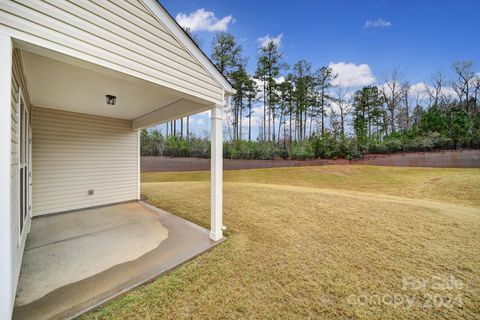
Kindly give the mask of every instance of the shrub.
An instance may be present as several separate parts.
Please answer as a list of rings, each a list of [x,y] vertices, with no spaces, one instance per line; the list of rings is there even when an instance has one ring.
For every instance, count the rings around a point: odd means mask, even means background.
[[[438,111],[431,113],[430,118],[425,118],[420,126],[415,126],[403,132],[394,132],[382,138],[378,136],[361,139],[361,146],[357,139],[345,136],[335,137],[327,131],[323,136],[314,136],[299,142],[290,143],[286,141],[281,143],[260,141],[225,141],[223,147],[223,157],[229,159],[255,159],[259,160],[286,159],[306,160],[319,158],[328,159],[342,158],[349,159],[360,157],[365,153],[421,152],[439,149],[450,149],[458,147],[480,147],[480,113],[470,121],[466,121],[465,111],[454,111],[449,118],[442,118],[438,120]],[[210,141],[205,138],[169,136],[165,138],[157,130],[141,130],[141,155],[180,157],[189,157],[210,158]],[[452,128],[463,127],[455,130],[463,132],[452,136],[444,132],[433,131],[446,119],[453,122]]]
[[[326,132],[323,136],[315,136],[310,139],[311,144],[314,158],[324,158],[329,159],[335,156],[335,146],[336,142],[332,137],[330,133]]]
[[[206,158],[210,158],[210,144],[209,140],[205,139],[201,139],[193,137],[191,137],[188,142],[189,147],[189,151],[188,155],[189,157]]]
[[[300,160],[304,160],[314,158],[314,154],[308,141],[300,143],[293,143],[290,148],[289,152],[289,156],[291,159]]]

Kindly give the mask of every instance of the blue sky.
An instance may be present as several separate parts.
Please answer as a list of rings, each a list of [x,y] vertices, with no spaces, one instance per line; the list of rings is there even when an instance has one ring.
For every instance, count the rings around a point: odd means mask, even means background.
[[[480,72],[480,1],[403,1],[376,0],[362,1],[262,1],[166,0],[161,2],[173,16],[182,23],[191,25],[202,42],[201,48],[209,55],[213,36],[217,30],[225,30],[232,33],[243,47],[245,55],[249,57],[248,68],[252,73],[255,69],[259,38],[265,37],[276,38],[280,36],[280,47],[284,53],[284,60],[291,65],[300,59],[305,59],[311,62],[315,68],[324,65],[344,63],[342,70],[352,77],[359,77],[357,82],[353,79],[345,79],[355,84],[373,81],[372,77],[380,82],[394,67],[399,70],[403,79],[413,83],[428,81],[431,75],[440,70],[448,77],[452,75],[450,69],[452,62],[460,60],[476,61],[475,70]]]

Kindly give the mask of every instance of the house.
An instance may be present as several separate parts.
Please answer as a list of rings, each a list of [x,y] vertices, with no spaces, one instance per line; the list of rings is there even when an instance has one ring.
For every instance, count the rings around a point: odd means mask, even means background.
[[[222,239],[222,150],[223,110],[234,91],[230,84],[161,5],[154,0],[82,1],[0,0],[0,144],[2,149],[0,167],[0,245],[2,257],[0,267],[0,319],[11,319],[26,242],[32,223],[38,217],[44,217],[87,208],[95,208],[140,199],[140,169],[139,138],[141,129],[190,115],[210,110],[212,151],[211,166],[211,227],[209,235],[213,242]]]

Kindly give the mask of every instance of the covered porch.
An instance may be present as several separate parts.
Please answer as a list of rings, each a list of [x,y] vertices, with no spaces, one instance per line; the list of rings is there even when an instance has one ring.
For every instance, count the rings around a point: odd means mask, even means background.
[[[5,274],[7,289],[12,288],[13,318],[18,319],[72,318],[193,258],[224,240],[222,229],[222,139],[224,102],[229,100],[222,95],[222,103],[216,103],[133,76],[19,40],[0,36],[0,51],[13,70],[9,90],[8,108],[2,116],[8,119],[8,126],[11,130],[6,138],[11,145],[12,157],[8,186],[11,190],[11,215],[2,217],[1,224],[13,226],[8,230],[7,253],[11,269]],[[140,131],[151,126],[209,110],[211,111],[212,171],[211,225],[209,230],[142,202],[140,192]],[[114,96],[114,103],[107,97]],[[20,166],[22,175],[17,175]]]
[[[15,305],[24,310],[43,310],[43,299],[68,304],[68,300],[81,301],[90,307],[96,304],[84,296],[81,300],[74,294],[88,294],[100,301],[113,295],[160,271],[156,268],[126,268],[123,273],[115,273],[123,282],[118,282],[114,291],[103,291],[95,285],[104,274],[153,253],[159,254],[155,260],[168,269],[167,259],[180,260],[199,254],[194,242],[188,239],[199,231],[196,227],[180,233],[183,224],[170,224],[170,220],[157,218],[151,210],[134,203],[140,200],[140,130],[159,124],[206,111],[211,112],[211,222],[207,239],[203,229],[200,244],[222,241],[222,167],[223,109],[235,91],[228,81],[168,12],[155,0],[50,2],[34,1],[0,1],[0,147],[0,249],[2,256],[0,267],[0,319],[10,319]],[[173,254],[157,249],[171,242],[188,244],[177,247]],[[40,287],[28,287],[37,282],[39,273],[46,275]],[[118,228],[128,228],[125,239],[119,239]],[[131,201],[130,207],[108,207]],[[17,292],[21,266],[23,265],[21,287]],[[80,283],[75,291],[58,293]],[[178,233],[183,240],[174,241],[173,235]],[[93,224],[89,219],[98,216],[100,220]],[[141,231],[150,236],[140,238]],[[114,243],[124,244],[112,249]],[[71,271],[72,266],[83,267]]]
[[[18,82],[18,90],[26,105],[24,119],[26,128],[23,132],[25,137],[25,170],[30,171],[29,188],[24,194],[29,218],[140,199],[140,131],[156,125],[210,110],[211,126],[211,216],[210,238],[215,241],[222,239],[222,174],[223,110],[231,98],[223,92],[220,104],[180,91],[47,49],[19,40],[14,40],[13,66],[19,70],[14,76],[26,79]]]

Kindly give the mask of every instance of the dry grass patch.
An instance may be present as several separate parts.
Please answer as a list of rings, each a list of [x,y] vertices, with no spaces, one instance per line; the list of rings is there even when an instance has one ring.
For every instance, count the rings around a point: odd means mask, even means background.
[[[470,205],[480,206],[480,169],[416,168],[355,165],[343,166],[292,167],[284,168],[224,171],[224,182],[247,182],[267,184],[274,184],[346,190],[401,196],[411,198],[431,199]],[[209,172],[160,172],[142,174],[142,182],[156,182],[209,181]]]
[[[474,205],[478,202],[479,170],[418,169],[375,167],[333,167],[319,167],[232,171],[226,173],[224,197],[224,222],[228,229],[228,241],[152,283],[137,289],[86,315],[84,319],[106,319],[131,318],[154,319],[204,318],[230,319],[245,318],[317,318],[372,319],[477,318],[480,311],[480,243],[480,209]],[[142,190],[151,203],[207,227],[209,223],[209,194],[208,173],[144,174]],[[447,277],[452,276],[464,283],[463,288],[447,291],[402,289],[402,280],[406,277],[429,279],[433,276]],[[366,305],[355,303],[351,297],[398,294],[416,299],[411,309],[402,304],[396,307],[385,303]],[[429,308],[424,305],[427,294],[459,294],[464,306]],[[441,180],[456,182],[456,190],[450,190]],[[424,183],[433,179],[432,184],[425,187]]]

